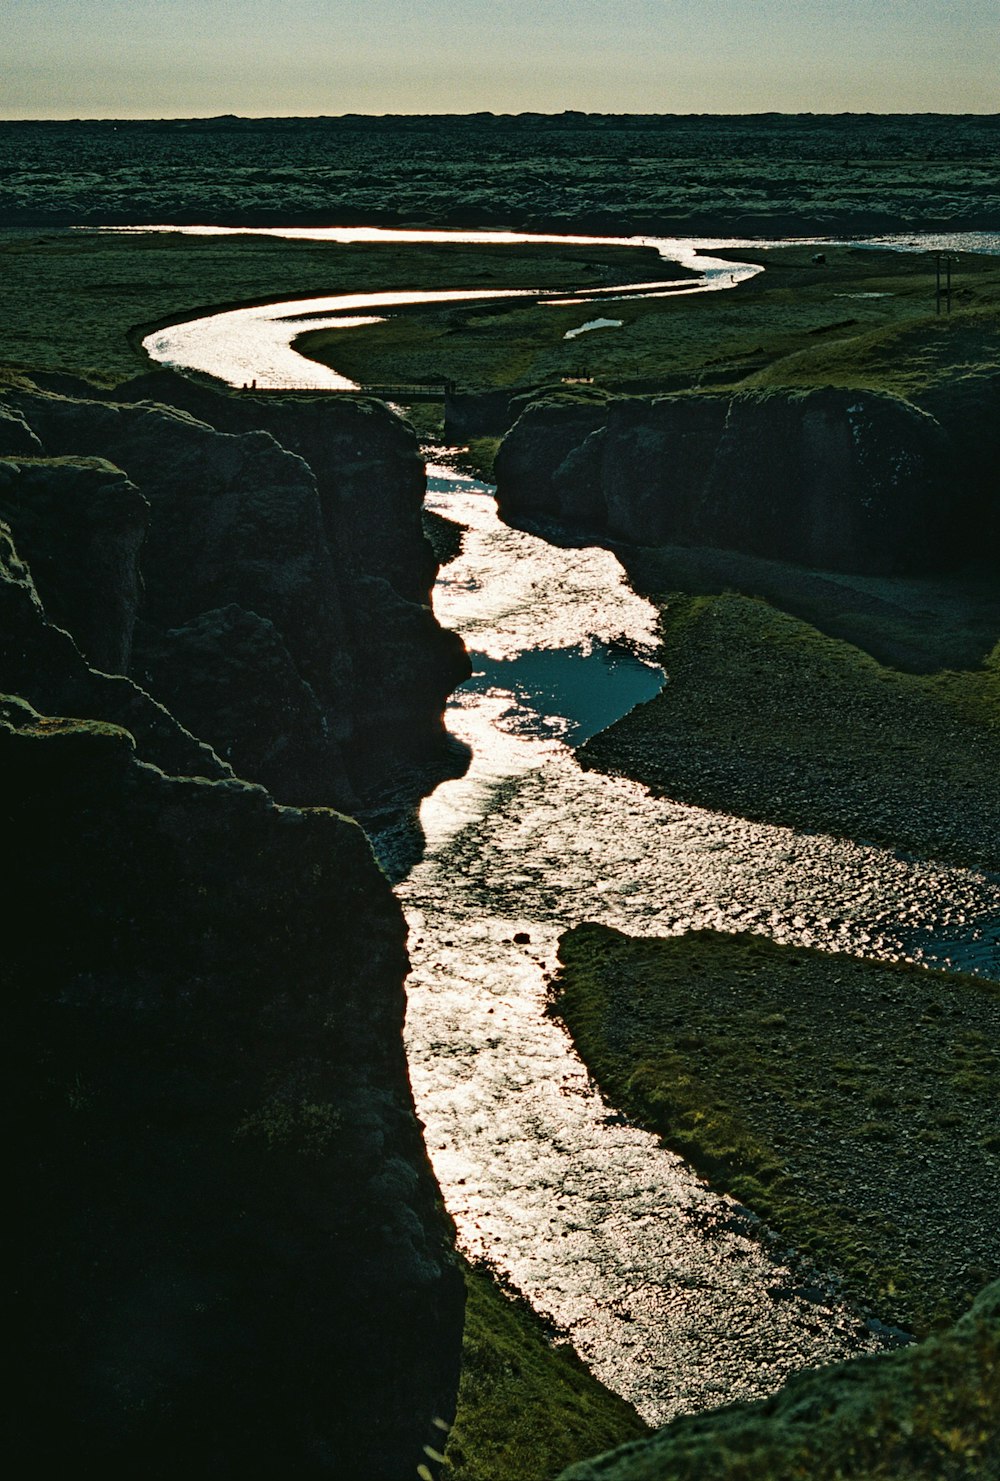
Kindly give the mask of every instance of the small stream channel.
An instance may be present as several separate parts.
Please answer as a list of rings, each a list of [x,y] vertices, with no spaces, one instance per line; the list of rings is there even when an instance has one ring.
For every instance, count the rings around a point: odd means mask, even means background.
[[[760,1240],[752,1215],[711,1191],[676,1157],[604,1106],[560,1025],[545,1011],[560,932],[580,920],[597,920],[636,934],[673,934],[692,927],[760,931],[782,941],[1000,973],[1000,880],[972,871],[910,861],[871,846],[757,823],[652,797],[639,785],[579,769],[572,746],[657,690],[655,611],[628,589],[616,558],[599,549],[564,549],[499,522],[489,487],[432,464],[427,505],[466,527],[462,554],[441,570],[434,601],[440,622],[463,633],[477,673],[452,699],[446,723],[473,751],[467,775],[441,785],[421,807],[427,853],[396,888],[412,933],[407,1042],[414,1091],[431,1156],[465,1251],[489,1261],[567,1334],[599,1377],[634,1403],[650,1423],[733,1399],[767,1395],[792,1371],[879,1347],[886,1337],[810,1288],[789,1253]],[[289,342],[315,305],[286,304],[201,319],[149,337],[152,357],[240,384],[317,387]],[[372,295],[336,300],[338,313],[373,308]]]

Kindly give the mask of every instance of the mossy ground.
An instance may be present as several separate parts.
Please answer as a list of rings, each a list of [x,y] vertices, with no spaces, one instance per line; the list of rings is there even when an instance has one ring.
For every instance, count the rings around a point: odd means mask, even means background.
[[[975,671],[929,675],[903,674],[763,602],[729,593],[716,597],[676,597],[664,600],[664,663],[668,678],[663,692],[581,747],[582,764],[634,777],[662,794],[750,817],[900,847],[917,855],[1000,869],[1000,648],[994,647]]]
[[[995,231],[1000,223],[996,115],[920,114],[551,114],[477,114],[248,119],[236,118],[69,122],[13,121],[0,125],[0,167],[5,175],[1,218],[11,223],[192,221],[486,226],[558,231],[676,235],[690,228],[714,236],[982,229]]]
[[[706,294],[616,300],[612,313],[623,325],[566,339],[565,333],[611,308],[525,303],[454,307],[392,317],[378,325],[304,336],[299,347],[361,382],[447,378],[469,386],[534,385],[566,377],[585,377],[617,390],[678,391],[710,387],[848,385],[916,398],[958,370],[995,365],[1000,344],[1000,260],[986,256],[960,253],[953,271],[953,313],[936,314],[934,254],[842,247],[825,248],[826,265],[812,264],[813,245],[796,245],[729,252],[732,259],[762,263],[766,272],[730,290]]]
[[[1000,983],[781,945],[759,935],[697,932],[667,939],[635,939],[590,923],[562,936],[556,1004],[585,1062],[612,1103],[655,1130],[721,1188],[748,1205],[811,1264],[837,1273],[847,1293],[882,1319],[921,1332],[962,1312],[981,1286],[1000,1274],[993,1204],[1000,1164],[995,1108],[1000,1102]]]
[[[119,380],[149,367],[138,340],[155,325],[250,303],[384,289],[572,288],[661,274],[662,266],[654,254],[613,247],[568,249],[525,245],[514,248],[469,247],[450,244],[322,244],[256,236],[193,237],[156,231],[123,234],[70,230],[39,233],[0,230],[0,321],[4,325],[2,359],[7,365],[91,373]],[[396,381],[411,378],[407,368],[400,362],[384,373],[373,365],[364,378]],[[445,359],[420,379],[452,378]],[[391,321],[403,334],[416,317],[405,313]],[[353,331],[337,331],[337,345]]]
[[[468,1481],[549,1481],[569,1464],[648,1432],[631,1407],[595,1380],[568,1345],[557,1343],[525,1301],[507,1295],[484,1268],[467,1267],[467,1307],[458,1413],[447,1446],[448,1466],[443,1474]]]
[[[820,1371],[798,1374],[772,1399],[676,1420],[647,1442],[633,1443],[610,1455],[571,1469],[560,1481],[996,1481],[1000,1468],[1000,1285],[992,1286],[952,1331],[934,1335],[921,1346]]]

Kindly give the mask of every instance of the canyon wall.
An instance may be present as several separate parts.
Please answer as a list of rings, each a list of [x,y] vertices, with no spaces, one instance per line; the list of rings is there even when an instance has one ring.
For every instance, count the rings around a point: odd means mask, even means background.
[[[38,1465],[109,1477],[411,1477],[455,1405],[465,1290],[412,1103],[403,1047],[405,921],[359,825],[319,801],[349,802],[383,764],[425,754],[441,741],[440,699],[466,662],[459,641],[439,632],[424,601],[434,568],[421,538],[412,440],[384,408],[334,409],[322,475],[261,427],[224,433],[183,411],[25,385],[8,390],[0,424],[0,710],[9,878],[2,915],[20,1244],[15,1259],[13,1407],[20,1446]],[[371,758],[361,755],[381,724],[402,732]],[[405,536],[394,544],[389,514],[405,511]]]
[[[715,546],[826,569],[873,574],[897,574],[930,570],[979,554],[981,496],[963,472],[962,450],[935,417],[896,397],[825,387],[817,390],[621,398],[600,406],[537,402],[527,408],[504,440],[496,461],[499,508],[514,522],[541,514],[576,529],[640,545]]]
[[[0,404],[9,425],[25,423],[48,458],[99,458],[123,471],[149,504],[141,561],[142,601],[137,604],[126,671],[249,779],[262,782],[282,803],[335,805],[353,811],[407,765],[444,773],[455,766],[440,717],[447,696],[470,672],[461,640],[438,626],[428,606],[436,565],[420,526],[424,471],[414,435],[380,402],[339,398],[243,399],[208,390],[167,372],[106,391],[65,376],[38,376],[35,389],[7,389]],[[29,512],[23,503],[7,513],[20,549]]]

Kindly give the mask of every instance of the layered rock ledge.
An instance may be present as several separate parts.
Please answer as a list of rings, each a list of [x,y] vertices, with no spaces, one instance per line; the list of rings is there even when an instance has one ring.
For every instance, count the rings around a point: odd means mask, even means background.
[[[969,491],[963,484],[952,440],[936,418],[899,398],[871,392],[826,388],[807,391],[750,391],[729,395],[696,394],[613,399],[602,405],[539,401],[526,409],[502,443],[495,465],[501,514],[514,520],[547,516],[574,528],[641,545],[715,546],[831,570],[887,574],[929,570],[974,551],[978,535]]]
[[[331,803],[352,810],[385,787],[402,766],[420,766],[439,773],[455,767],[440,717],[448,694],[470,672],[463,644],[436,624],[428,604],[436,566],[420,525],[424,470],[413,434],[379,402],[322,398],[252,400],[212,392],[167,372],[107,390],[64,376],[39,376],[33,387],[5,391],[0,446],[6,431],[20,469],[6,476],[12,492],[1,509],[24,555],[33,523],[55,528],[39,511],[39,498],[56,499],[52,459],[99,460],[142,494],[147,526],[132,590],[113,599],[130,606],[128,633],[107,636],[108,651],[89,648],[95,662],[130,675],[250,779],[262,782],[279,800],[295,804]],[[58,605],[70,589],[87,589],[68,546],[63,556],[47,551],[52,579],[39,567],[35,578]],[[24,466],[24,429],[28,429],[49,462],[33,470]],[[111,605],[107,590],[98,611]]]

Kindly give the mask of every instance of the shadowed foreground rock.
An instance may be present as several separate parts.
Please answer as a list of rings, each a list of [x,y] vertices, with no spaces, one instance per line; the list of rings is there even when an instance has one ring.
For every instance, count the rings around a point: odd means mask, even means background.
[[[8,801],[5,839],[17,866],[4,933],[17,1146],[24,1155],[23,1248],[16,1301],[17,1403],[24,1447],[37,1458],[95,1475],[360,1476],[390,1480],[413,1474],[434,1417],[452,1416],[463,1296],[410,1100],[402,1044],[404,925],[359,827],[331,811],[278,809],[263,790],[238,782],[171,778],[137,760],[131,736],[111,725],[43,718],[19,701],[5,702],[0,744]]]
[[[7,1075],[19,1236],[12,1267],[15,1445],[36,1470],[105,1478],[337,1478],[412,1479],[437,1421],[454,1416],[465,1287],[412,1105],[402,1039],[406,958],[404,919],[358,825],[327,807],[280,807],[126,675],[93,668],[142,654],[213,720],[210,739],[237,759],[330,789],[336,778],[316,689],[302,679],[275,620],[226,597],[230,584],[268,599],[306,663],[326,678],[352,657],[346,623],[309,645],[309,601],[317,630],[338,614],[340,568],[327,550],[310,469],[263,432],[229,437],[164,408],[110,406],[31,394],[24,399],[50,445],[83,445],[84,457],[21,457],[0,464],[0,646],[0,744],[9,881],[0,913],[10,1066]],[[431,613],[394,592],[367,620],[416,612],[404,641],[436,642]],[[93,452],[111,443],[145,490]],[[270,756],[267,735],[290,724],[289,754]],[[385,639],[403,690],[404,662]],[[376,717],[399,715],[384,695]],[[202,605],[216,586],[224,605]]]

